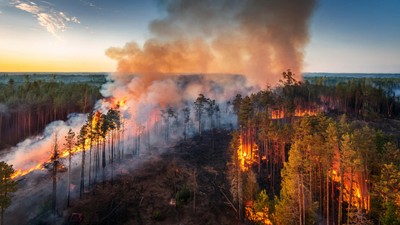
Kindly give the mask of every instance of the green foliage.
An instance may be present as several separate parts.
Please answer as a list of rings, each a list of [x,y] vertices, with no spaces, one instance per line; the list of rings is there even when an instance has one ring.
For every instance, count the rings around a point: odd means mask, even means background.
[[[9,165],[3,161],[1,161],[0,164],[0,208],[3,213],[5,209],[11,205],[11,197],[10,193],[14,192],[17,190],[15,181],[11,178],[11,176],[14,172],[14,170],[11,165]]]
[[[182,206],[187,203],[188,203],[189,200],[191,195],[190,192],[190,191],[187,185],[183,185],[178,191],[175,196],[176,200],[176,203],[178,207]]]
[[[152,220],[156,221],[160,222],[158,221],[163,221],[165,219],[165,215],[164,215],[158,210],[154,210],[152,213],[151,218]]]
[[[392,201],[388,202],[387,201],[385,208],[386,209],[381,217],[380,221],[382,225],[400,225],[400,222],[399,207],[395,205]]]
[[[258,225],[261,225],[272,224],[270,219],[271,217],[271,212],[272,204],[269,200],[266,190],[262,190],[261,192],[257,194],[257,196],[255,200],[251,205],[246,207],[246,218],[252,222]]]
[[[279,224],[325,224],[349,222],[355,224],[370,224],[382,218],[388,207],[387,202],[394,202],[395,213],[389,210],[387,214],[391,218],[398,213],[399,202],[397,178],[398,168],[389,165],[398,165],[400,161],[400,152],[393,134],[391,138],[387,133],[398,133],[393,129],[389,129],[380,123],[385,118],[400,118],[400,99],[394,95],[394,89],[400,87],[400,79],[396,80],[394,85],[390,80],[353,79],[341,80],[332,84],[331,78],[319,78],[311,82],[300,83],[295,80],[292,72],[288,70],[283,73],[282,85],[272,90],[268,88],[248,96],[237,96],[233,102],[240,126],[241,144],[250,155],[254,172],[258,164],[258,172],[253,178],[252,174],[243,172],[241,177],[232,167],[238,162],[233,156],[228,164],[228,173],[231,183],[231,191],[236,202],[242,187],[242,200],[246,202],[255,198],[253,188],[259,184],[268,190],[269,197],[280,191],[280,195],[276,202],[273,219]],[[234,149],[238,149],[239,143],[235,141],[238,137],[234,135],[231,144]],[[317,115],[309,116],[303,114],[308,111]]]
[[[80,111],[87,112],[90,108],[101,96],[99,92],[99,87],[85,83],[66,83],[50,81],[46,82],[40,80],[38,81],[27,81],[21,84],[16,85],[11,78],[6,88],[0,88],[0,102],[6,105],[12,110],[24,106],[35,108],[44,105],[51,108],[60,109],[67,107],[75,107],[80,109]]]
[[[248,200],[252,200],[256,197],[256,193],[258,193],[259,188],[256,177],[255,173],[250,169],[244,172],[243,173],[243,195],[244,199]]]
[[[253,109],[252,102],[250,98],[251,97],[246,96],[241,102],[239,110],[238,118],[239,116],[239,121],[242,121],[242,123],[240,124],[244,125],[248,123],[253,116]]]
[[[381,218],[387,222],[386,224],[391,224],[390,221],[400,221],[400,207],[399,203],[400,195],[398,189],[400,186],[400,170],[398,166],[392,163],[388,164],[383,164],[382,168],[380,172],[380,176],[376,179],[377,183],[375,184],[374,193],[381,201],[381,206],[383,210],[381,214]]]

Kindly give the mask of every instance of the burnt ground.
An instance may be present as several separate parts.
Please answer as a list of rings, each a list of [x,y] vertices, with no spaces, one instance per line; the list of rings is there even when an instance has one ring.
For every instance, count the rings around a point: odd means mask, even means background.
[[[236,216],[234,210],[226,204],[226,199],[223,193],[230,195],[226,173],[226,164],[228,160],[228,148],[231,137],[228,131],[217,131],[215,135],[215,148],[212,147],[212,137],[210,133],[204,134],[202,139],[196,137],[187,141],[183,141],[172,147],[168,148],[158,155],[159,150],[154,149],[149,153],[133,160],[143,161],[136,167],[130,170],[119,169],[123,175],[118,175],[114,180],[97,186],[94,193],[87,193],[82,200],[74,200],[73,204],[69,211],[69,215],[76,213],[82,214],[84,222],[78,223],[69,222],[68,224],[110,224],[114,225],[123,224],[139,225],[144,224],[225,224],[237,224]]]

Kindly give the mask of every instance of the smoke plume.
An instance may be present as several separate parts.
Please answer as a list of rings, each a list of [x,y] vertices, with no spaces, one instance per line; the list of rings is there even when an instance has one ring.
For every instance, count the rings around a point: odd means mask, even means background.
[[[103,113],[117,105],[122,115],[124,123],[121,146],[126,150],[125,154],[132,158],[134,149],[141,147],[141,156],[153,146],[161,146],[165,141],[165,127],[169,128],[170,140],[180,140],[184,134],[189,136],[197,133],[196,116],[193,103],[201,92],[208,98],[213,99],[220,109],[221,118],[215,119],[227,127],[235,127],[236,117],[232,111],[232,104],[227,103],[237,94],[244,95],[268,84],[275,84],[279,79],[282,72],[289,68],[298,75],[302,69],[303,49],[309,38],[307,26],[308,20],[314,7],[314,0],[208,0],[201,1],[191,0],[160,0],[160,5],[166,12],[165,16],[151,22],[149,26],[152,36],[141,46],[134,42],[129,42],[123,48],[115,47],[109,48],[105,53],[111,58],[117,60],[118,64],[117,72],[109,75],[109,80],[103,87],[101,91],[105,99],[99,101],[95,108]],[[85,121],[87,115],[71,115],[67,122],[57,121],[49,124],[43,135],[27,139],[1,156],[1,159],[13,165],[16,170],[28,170],[48,160],[54,144],[54,135],[58,133],[59,146],[63,146],[63,138],[71,127],[77,134]],[[43,181],[38,177],[43,187],[38,188],[27,181],[22,181],[20,189],[8,216],[30,219],[38,213],[25,210],[33,207],[51,192],[44,189],[50,186],[50,180]],[[185,107],[191,108],[190,121],[187,125],[187,131],[183,131],[183,111]],[[176,119],[165,120],[161,113],[167,109],[173,109],[176,114]],[[78,171],[80,154],[74,156],[73,170]],[[77,186],[79,175],[73,175],[72,185]],[[32,189],[42,190],[42,194],[32,195]],[[212,128],[212,124],[203,122],[205,130]],[[65,180],[62,185],[61,190],[66,190]],[[128,166],[134,167],[135,163],[129,161]],[[138,136],[142,138],[142,142],[135,141]],[[0,105],[0,112],[7,110]],[[240,75],[221,75],[223,74],[242,74]],[[41,177],[44,172],[37,175]]]
[[[314,7],[314,0],[245,0],[208,0],[204,1],[188,0],[165,0],[160,2],[160,6],[166,11],[165,17],[154,20],[150,23],[149,28],[153,36],[140,47],[135,41],[127,43],[123,48],[115,47],[110,48],[105,52],[109,57],[118,61],[118,74],[134,73],[141,74],[202,73],[242,74],[247,76],[253,85],[273,84],[278,81],[280,74],[289,68],[299,75],[302,68],[303,49],[308,40],[308,20]]]

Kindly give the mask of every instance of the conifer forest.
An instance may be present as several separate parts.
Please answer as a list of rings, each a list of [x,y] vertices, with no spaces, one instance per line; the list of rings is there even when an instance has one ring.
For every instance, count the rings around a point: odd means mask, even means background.
[[[26,196],[40,194],[39,200],[26,199],[42,206],[34,210],[20,224],[172,224],[178,222],[195,224],[400,224],[400,171],[399,128],[400,102],[396,93],[400,78],[349,78],[324,76],[306,76],[300,81],[289,69],[282,74],[279,84],[256,91],[247,90],[220,99],[217,86],[210,93],[200,92],[175,104],[158,105],[142,122],[129,123],[129,100],[112,97],[101,99],[101,85],[81,82],[31,81],[27,75],[23,82],[16,83],[11,79],[3,83],[0,96],[3,111],[0,117],[2,147],[4,152],[17,142],[36,134],[44,133],[41,139],[26,143],[32,146],[47,140],[40,148],[46,148],[38,164],[31,166],[11,165],[3,162],[0,166],[2,176],[0,201],[2,221],[17,221],[15,216],[21,214],[19,205]],[[169,78],[183,86],[198,82],[219,86],[199,74]],[[61,127],[47,134],[44,128],[48,123],[58,119],[66,121]],[[26,190],[32,183],[46,192]],[[241,76],[233,76],[233,82],[242,82]],[[79,117],[81,122],[74,124],[70,117]],[[22,143],[11,149],[18,152]],[[83,114],[70,116],[71,112]]]

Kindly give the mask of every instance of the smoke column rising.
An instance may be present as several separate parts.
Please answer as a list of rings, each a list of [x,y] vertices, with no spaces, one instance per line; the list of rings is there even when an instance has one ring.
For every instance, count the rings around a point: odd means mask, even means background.
[[[314,6],[314,0],[299,0],[295,1],[285,0],[212,0],[205,1],[183,0],[167,0],[158,2],[166,12],[165,17],[152,21],[149,26],[153,36],[141,47],[135,42],[128,43],[122,48],[109,48],[105,54],[118,61],[117,72],[110,75],[109,82],[103,86],[102,94],[112,99],[127,101],[122,112],[126,121],[127,134],[133,134],[138,126],[146,126],[151,129],[151,121],[161,120],[159,111],[171,106],[178,110],[193,103],[200,92],[215,100],[221,106],[238,94],[247,94],[268,83],[275,83],[279,78],[279,74],[288,68],[296,72],[301,70],[303,48],[308,39],[307,23]],[[23,169],[47,160],[52,141],[53,133],[54,129],[50,129],[55,123],[47,128],[44,138],[29,139],[21,143],[1,158],[14,165],[14,169]],[[61,124],[57,130],[64,136],[69,126],[77,133],[85,118],[72,116],[67,124]],[[105,114],[108,108],[106,101],[100,101],[96,107]],[[249,79],[250,86],[242,76],[222,76],[217,73],[244,74]],[[171,74],[189,74],[207,74],[209,75],[186,76],[171,75]],[[195,120],[194,111],[190,119]],[[227,122],[231,123],[234,119],[228,118]],[[126,75],[134,73],[141,75]]]
[[[166,0],[159,2],[160,7],[166,11],[166,16],[151,22],[149,28],[153,36],[140,46],[135,42],[129,42],[123,48],[111,47],[106,52],[107,56],[118,61],[118,72],[113,76],[118,78],[123,74],[129,73],[146,74],[154,74],[148,79],[160,79],[161,74],[182,73],[217,73],[242,74],[246,75],[252,84],[263,86],[268,83],[273,84],[277,82],[281,73],[289,68],[297,74],[302,70],[303,49],[309,38],[308,31],[308,21],[315,4],[315,0],[207,0],[203,1],[191,0]]]
[[[111,47],[105,53],[111,58],[117,60],[118,64],[117,72],[109,76],[109,82],[102,87],[102,94],[111,101],[99,101],[95,108],[105,113],[115,103],[111,102],[117,100],[126,102],[121,110],[125,120],[126,135],[124,144],[130,152],[133,143],[127,139],[133,137],[139,126],[146,126],[150,133],[153,125],[161,122],[160,110],[170,107],[180,110],[184,107],[192,105],[200,92],[215,100],[226,114],[222,123],[229,124],[235,122],[235,117],[225,103],[239,93],[246,94],[268,84],[275,84],[279,79],[281,73],[289,68],[298,75],[302,69],[303,49],[308,40],[308,20],[314,7],[315,0],[207,0],[203,1],[187,0],[165,0],[159,2],[160,7],[166,11],[165,17],[150,22],[149,28],[153,36],[141,46],[134,42],[129,42],[123,48]],[[70,126],[77,133],[87,117],[83,115],[74,115],[65,123],[60,121],[50,124],[43,136],[29,139],[12,148],[10,153],[3,155],[2,159],[14,165],[15,169],[24,169],[38,163],[47,161],[53,142],[54,132],[58,131],[61,143]],[[13,204],[16,208],[9,213],[16,215],[15,212],[28,213],[18,209],[19,202],[27,200],[22,198]],[[21,189],[19,193],[30,193],[29,189]],[[231,75],[224,76],[216,74],[241,74],[246,76]],[[195,121],[195,113],[191,110],[191,120]],[[181,74],[208,74],[190,76]],[[175,135],[182,136],[180,129]],[[159,141],[152,137],[153,144]]]

